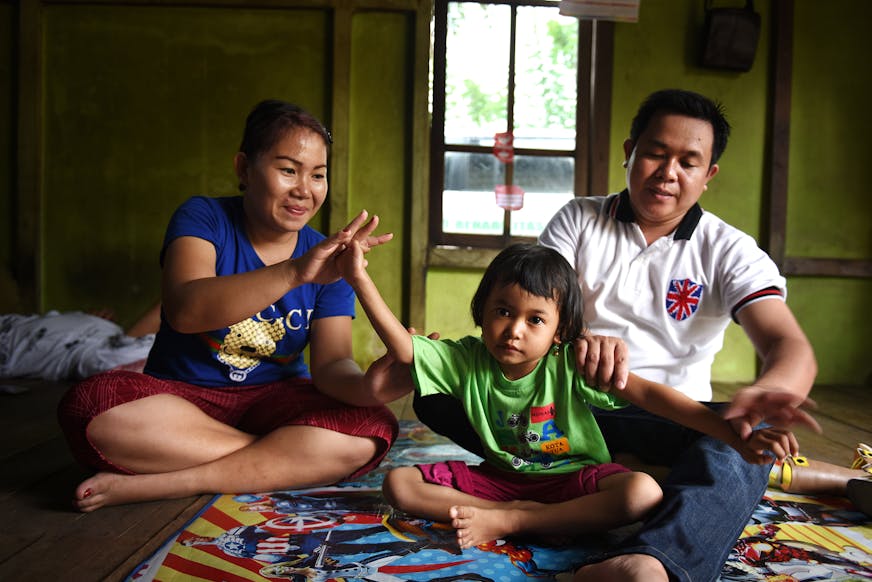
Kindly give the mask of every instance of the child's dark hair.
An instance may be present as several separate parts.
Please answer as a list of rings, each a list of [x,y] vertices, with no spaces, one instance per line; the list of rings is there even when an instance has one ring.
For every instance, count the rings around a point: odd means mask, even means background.
[[[654,116],[661,113],[676,114],[706,121],[712,126],[713,134],[713,143],[710,164],[716,164],[726,148],[731,129],[726,119],[722,105],[698,93],[680,89],[666,89],[651,93],[640,106],[631,124],[630,139],[635,144]]]
[[[534,244],[520,243],[507,247],[496,256],[486,270],[471,303],[471,309],[474,322],[477,326],[482,326],[484,303],[494,288],[516,284],[530,294],[554,300],[558,306],[559,319],[558,334],[562,342],[570,342],[581,336],[583,331],[583,304],[576,273],[563,256],[553,249]]]
[[[239,151],[245,154],[250,160],[254,160],[262,153],[268,150],[290,130],[298,128],[306,128],[320,135],[328,149],[333,140],[330,133],[318,119],[297,105],[278,100],[263,100],[253,108],[247,117],[242,140]]]

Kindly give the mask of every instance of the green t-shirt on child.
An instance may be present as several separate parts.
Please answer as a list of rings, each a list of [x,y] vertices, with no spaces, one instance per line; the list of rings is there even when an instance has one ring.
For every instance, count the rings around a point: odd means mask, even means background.
[[[487,350],[480,338],[468,336],[459,340],[432,340],[416,334],[413,338],[414,354],[412,372],[416,390],[423,396],[438,393],[447,394],[460,400],[485,449],[486,460],[499,469],[528,473],[556,474],[578,471],[585,465],[611,462],[611,457],[589,406],[612,410],[624,407],[628,403],[613,395],[587,386],[581,374],[576,372],[575,355],[570,344],[564,345],[558,355],[548,354],[530,374],[513,382],[505,378],[497,362]]]

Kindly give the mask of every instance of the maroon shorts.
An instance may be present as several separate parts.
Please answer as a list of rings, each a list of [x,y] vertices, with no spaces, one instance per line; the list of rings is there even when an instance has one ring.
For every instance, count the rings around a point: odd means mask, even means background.
[[[537,476],[526,473],[512,473],[496,469],[485,463],[478,465],[469,465],[460,461],[448,461],[431,464],[416,465],[426,482],[453,488],[479,498],[494,501],[531,500],[546,503],[557,503],[597,492],[599,480],[614,474],[630,472],[628,468],[616,463],[609,463],[597,465],[588,465],[573,473]]]
[[[387,407],[353,407],[326,396],[317,390],[309,379],[288,379],[268,384],[219,388],[206,388],[177,381],[165,380],[134,372],[114,370],[93,376],[72,387],[60,402],[58,409],[59,422],[75,458],[80,462],[95,469],[126,473],[131,472],[107,460],[88,438],[87,427],[93,418],[116,406],[153,395],[168,394],[178,396],[194,404],[212,418],[250,434],[264,435],[282,426],[293,425],[318,427],[357,437],[374,438],[380,442],[376,456],[366,465],[347,477],[354,478],[374,469],[380,462],[396,438],[398,430],[397,420]]]

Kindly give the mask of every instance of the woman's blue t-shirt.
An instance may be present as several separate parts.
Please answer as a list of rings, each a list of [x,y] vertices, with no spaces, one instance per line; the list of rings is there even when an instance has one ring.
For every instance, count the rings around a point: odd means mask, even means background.
[[[308,377],[309,373],[303,357],[303,351],[309,340],[310,322],[316,319],[334,316],[354,316],[354,293],[344,279],[327,285],[306,284],[292,290],[264,310],[243,321],[228,327],[204,333],[185,334],[174,331],[163,318],[144,371],[154,376],[208,387],[260,384],[291,377]],[[192,236],[212,242],[216,250],[216,274],[220,276],[251,271],[265,266],[248,240],[243,226],[242,196],[215,198],[191,197],[177,209],[169,223],[161,252],[161,265],[166,247],[178,237]],[[298,258],[326,237],[306,225],[298,234],[298,241],[291,257]]]

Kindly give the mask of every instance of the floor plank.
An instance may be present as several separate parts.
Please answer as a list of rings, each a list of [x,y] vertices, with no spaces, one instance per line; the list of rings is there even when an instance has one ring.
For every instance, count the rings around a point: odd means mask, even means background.
[[[30,448],[34,443],[48,440],[60,434],[55,412],[59,401],[68,388],[69,383],[50,383],[29,379],[19,380],[0,380],[0,384],[24,391],[13,394],[3,393],[0,398],[0,460]]]
[[[65,579],[85,582],[110,579],[124,566],[128,571],[134,567],[133,557],[150,553],[172,532],[166,530],[173,524],[180,528],[211,496],[205,496],[104,508],[92,513],[75,512],[69,502],[71,491],[87,473],[72,464],[58,473],[49,475],[33,487],[17,492],[15,496],[0,503],[0,513],[7,523],[15,523],[17,527],[0,531],[0,580],[32,580],[37,581]],[[59,565],[63,565],[63,575],[58,579]]]

